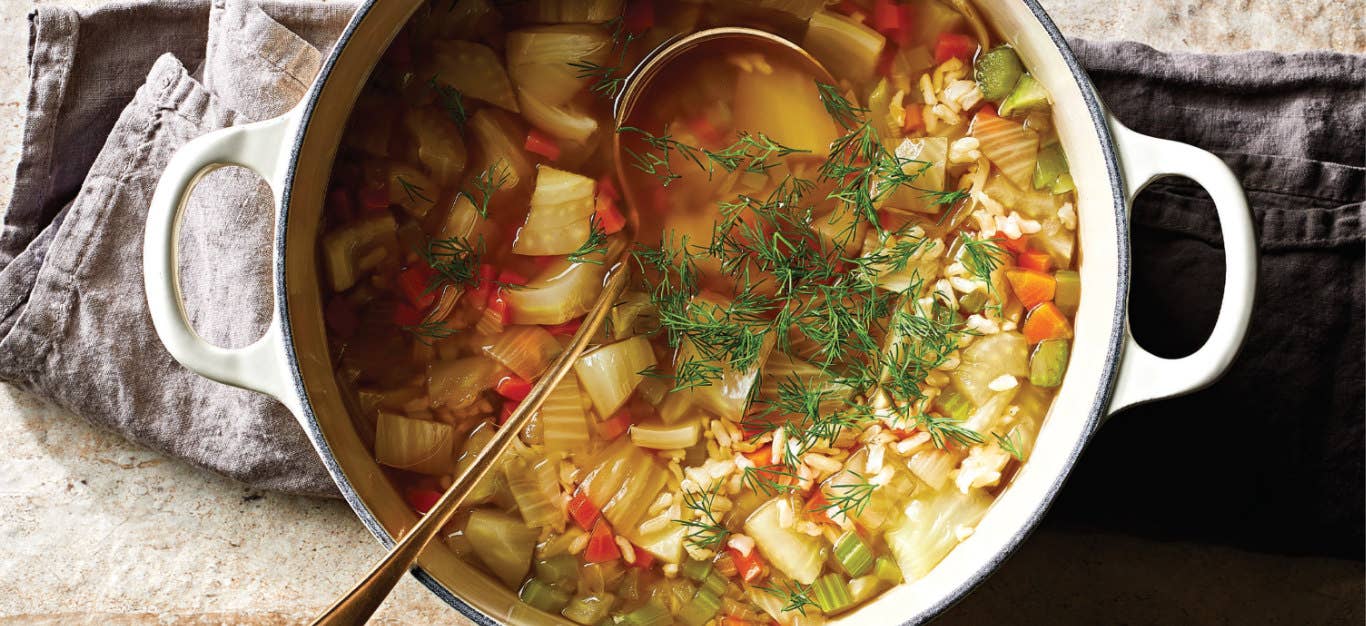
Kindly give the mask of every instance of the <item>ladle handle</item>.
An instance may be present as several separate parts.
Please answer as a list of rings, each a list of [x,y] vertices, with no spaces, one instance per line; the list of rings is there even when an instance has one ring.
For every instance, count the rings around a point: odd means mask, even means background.
[[[479,482],[567,373],[575,361],[582,353],[624,290],[630,273],[628,265],[623,261],[615,267],[605,283],[603,292],[566,348],[518,406],[488,444],[476,455],[467,469],[456,477],[453,483],[436,503],[369,573],[366,577],[315,620],[314,625],[355,625],[367,621],[407,571],[411,568],[425,548],[451,519],[472,488]]]

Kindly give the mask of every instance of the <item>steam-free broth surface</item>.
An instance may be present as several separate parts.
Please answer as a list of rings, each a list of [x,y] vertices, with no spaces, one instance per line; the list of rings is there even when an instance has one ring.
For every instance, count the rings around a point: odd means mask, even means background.
[[[1075,191],[1053,127],[1050,98],[1009,46],[950,7],[933,1],[699,3],[443,0],[421,9],[391,46],[359,99],[337,159],[319,247],[331,354],[357,428],[398,490],[422,514],[492,436],[577,329],[615,263],[632,269],[632,282],[583,356],[446,529],[445,545],[537,609],[582,624],[812,624],[851,611],[897,584],[922,578],[970,532],[1028,455],[1066,368],[1080,286],[1075,268]],[[644,54],[674,35],[736,24],[780,33],[814,54],[834,80],[766,47],[740,42],[696,48],[671,63],[618,126],[611,104]]]

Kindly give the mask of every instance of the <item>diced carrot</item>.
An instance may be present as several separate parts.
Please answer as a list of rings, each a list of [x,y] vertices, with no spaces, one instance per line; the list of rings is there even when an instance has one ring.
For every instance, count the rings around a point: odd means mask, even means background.
[[[1033,345],[1045,340],[1056,339],[1069,339],[1073,336],[1070,324],[1067,319],[1053,302],[1046,302],[1034,308],[1029,312],[1023,325],[1022,330],[1029,344]]]
[[[1009,269],[1004,273],[1013,291],[1024,307],[1028,310],[1053,299],[1056,287],[1056,280],[1047,273],[1035,270],[1023,269]]]
[[[909,44],[910,24],[907,20],[909,16],[903,6],[892,0],[874,0],[871,18],[873,28],[898,45]]]
[[[603,195],[599,195],[596,200],[595,212],[598,222],[605,234],[611,235],[621,231],[626,226],[626,219],[618,209],[615,201]]]
[[[521,286],[527,284],[527,278],[519,273],[512,270],[504,269],[497,274],[497,282],[503,285],[512,285]]]
[[[728,550],[739,574],[744,582],[751,583],[762,577],[764,573],[764,565],[758,553],[758,549],[752,549],[747,557],[738,550],[732,547]]]
[[[888,42],[883,48],[878,58],[875,71],[878,76],[890,77],[894,63],[898,53],[898,49],[896,43]]]
[[[596,189],[598,196],[605,196],[615,201],[621,201],[621,195],[611,175],[603,175],[597,180]]]
[[[599,563],[613,560],[621,557],[620,550],[615,541],[610,527],[606,521],[599,519],[590,534],[588,544],[584,553],[585,562],[594,563]]]
[[[362,209],[369,211],[382,211],[387,209],[390,205],[390,200],[387,185],[377,187],[367,186],[362,186],[357,192],[357,198]]]
[[[500,378],[495,386],[495,391],[501,396],[507,399],[520,402],[526,398],[532,387],[532,383],[514,374],[507,374]]]
[[[571,336],[576,333],[583,323],[584,317],[579,317],[563,323],[555,325],[548,325],[543,327],[546,331],[555,336]]]
[[[814,491],[806,503],[806,511],[812,517],[814,521],[824,523],[834,523],[828,513],[831,506],[822,489],[818,487]]]
[[[986,101],[977,112],[975,115],[992,118],[999,117],[996,105]]]
[[[505,424],[511,417],[513,413],[521,403],[517,401],[509,399],[505,399],[502,405],[498,421],[499,425]]]
[[[533,128],[529,130],[524,143],[524,148],[528,151],[543,156],[550,161],[554,161],[558,160],[561,154],[561,149],[554,139],[537,129]]]
[[[425,514],[433,507],[443,494],[434,490],[426,489],[410,489],[405,494],[405,499],[410,506],[419,514]]]
[[[653,27],[655,22],[654,0],[633,0],[628,4],[623,15],[623,26],[628,33],[641,34]]]
[[[743,454],[749,461],[757,467],[764,467],[771,464],[771,444],[766,444],[751,452]]]
[[[399,274],[398,281],[400,289],[411,304],[420,311],[425,310],[433,304],[437,296],[436,291],[431,289],[432,279],[435,274],[434,270],[427,264],[419,261],[418,263],[402,270]]]
[[[637,546],[633,545],[634,555],[634,562],[631,566],[648,570],[655,561],[654,555]]]
[[[344,297],[338,295],[331,298],[326,305],[325,314],[325,320],[328,328],[344,339],[350,338],[356,331],[359,325],[359,319],[355,311]]]
[[[730,614],[724,616],[719,626],[753,626],[753,623],[743,618]]]
[[[597,432],[599,436],[605,440],[613,440],[625,433],[629,429],[633,422],[633,418],[629,410],[624,408],[619,410],[608,419],[597,423]]]
[[[577,524],[585,530],[592,530],[594,524],[600,515],[599,509],[588,498],[585,492],[580,488],[571,498],[568,503],[568,512]]]
[[[1024,236],[1014,239],[1009,238],[1005,233],[998,232],[993,235],[992,239],[1003,248],[1017,255],[1028,251],[1028,238]]]
[[[1028,270],[1035,270],[1041,272],[1046,272],[1053,269],[1053,257],[1046,252],[1032,252],[1026,251],[1020,253],[1015,258],[1015,264]]]
[[[421,313],[414,307],[410,304],[401,302],[396,305],[393,316],[393,320],[396,325],[402,327],[415,326],[422,322],[423,317]]]
[[[925,129],[925,125],[923,115],[923,107],[918,104],[912,103],[905,107],[905,114],[902,128],[903,132],[908,134],[912,132]]]
[[[935,48],[935,61],[942,64],[952,58],[957,58],[966,63],[970,63],[978,47],[976,41],[967,35],[955,33],[943,33],[938,38]]]

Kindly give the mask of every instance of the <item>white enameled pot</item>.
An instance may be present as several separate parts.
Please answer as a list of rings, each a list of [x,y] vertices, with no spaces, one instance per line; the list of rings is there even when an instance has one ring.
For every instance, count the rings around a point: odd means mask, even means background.
[[[925,578],[898,587],[836,621],[843,624],[919,623],[932,618],[983,580],[1022,542],[1047,509],[1092,434],[1110,414],[1130,405],[1194,391],[1214,381],[1233,359],[1247,328],[1253,300],[1256,263],[1253,228],[1243,192],[1230,170],[1216,156],[1192,146],[1140,135],[1111,118],[1063,38],[1035,0],[977,0],[977,6],[1015,48],[1053,96],[1059,132],[1077,186],[1082,297],[1068,372],[1027,463],[967,539]],[[414,514],[384,476],[354,430],[331,370],[324,328],[315,247],[320,215],[338,140],[357,94],[391,39],[421,0],[369,0],[359,8],[305,99],[293,111],[277,119],[222,130],[190,142],[173,157],[159,183],[148,217],[144,255],[147,298],[155,327],[170,353],[186,367],[214,380],[274,396],[295,414],[352,508],[386,548],[415,522]],[[230,349],[210,345],[197,336],[186,317],[177,280],[176,241],[185,201],[200,176],[222,165],[240,165],[258,172],[273,188],[277,209],[273,258],[275,307],[272,321],[262,338],[247,347]],[[1183,175],[1200,183],[1214,200],[1222,230],[1227,265],[1220,315],[1208,341],[1195,353],[1180,359],[1162,359],[1142,349],[1129,333],[1126,317],[1130,278],[1129,207],[1134,196],[1150,181],[1166,175]],[[436,594],[477,623],[561,623],[520,604],[509,591],[436,544],[425,554],[414,574]]]

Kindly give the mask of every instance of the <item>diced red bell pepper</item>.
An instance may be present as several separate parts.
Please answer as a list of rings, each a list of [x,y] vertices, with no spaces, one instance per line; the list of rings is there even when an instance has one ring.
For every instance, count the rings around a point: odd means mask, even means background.
[[[995,118],[1000,117],[996,106],[992,103],[986,101],[976,113],[973,117]]]
[[[807,501],[805,507],[808,514],[815,521],[821,523],[834,523],[829,514],[831,505],[821,488],[817,488]]]
[[[871,26],[877,31],[887,37],[888,40],[900,46],[904,46],[908,44],[912,35],[910,5],[904,5],[892,0],[874,0],[871,18]]]
[[[725,138],[724,134],[718,129],[709,116],[705,114],[699,114],[688,119],[685,124],[688,129],[698,140],[704,146],[716,146],[723,142]]]
[[[595,213],[598,222],[605,234],[611,235],[621,231],[626,226],[626,219],[618,209],[615,201],[603,195],[599,195],[596,200]]]
[[[1012,239],[1002,232],[998,232],[993,235],[992,239],[1003,248],[1009,251],[1013,254],[1019,255],[1028,251],[1028,237],[1023,236],[1016,239]]]
[[[751,583],[761,578],[764,573],[764,565],[758,553],[758,549],[752,549],[747,557],[738,550],[732,547],[728,549],[737,571],[744,582]]]
[[[405,494],[405,499],[410,506],[419,514],[426,514],[437,502],[443,494],[440,492],[428,489],[410,489]]]
[[[527,134],[524,144],[524,148],[528,151],[542,156],[551,161],[557,161],[561,154],[561,150],[557,142],[551,137],[542,132],[537,129],[533,128]]]
[[[902,129],[904,133],[909,134],[916,131],[925,129],[925,125],[922,105],[911,103],[905,107],[905,114]]]
[[[497,288],[493,292],[488,301],[485,308],[484,315],[492,318],[499,325],[506,325],[509,320],[509,307],[503,288]]]
[[[407,303],[400,302],[396,306],[393,316],[393,320],[396,326],[407,327],[415,326],[422,322],[423,316],[416,308]]]
[[[369,186],[362,186],[357,192],[357,198],[362,209],[369,211],[382,211],[387,209],[391,205],[387,185],[377,187]]]
[[[507,399],[520,402],[526,398],[532,387],[532,383],[514,374],[508,374],[500,378],[495,386],[495,391],[501,396]]]
[[[398,281],[400,289],[411,304],[420,311],[424,311],[434,303],[437,296],[436,292],[430,288],[436,272],[424,262],[420,262],[399,272]]]
[[[849,17],[860,16],[864,16],[864,9],[856,3],[849,0],[843,0],[830,8],[835,12]]]
[[[571,336],[576,333],[584,321],[584,317],[580,317],[568,321],[561,324],[544,326],[543,328],[552,335],[557,336]]]
[[[956,58],[970,64],[978,46],[974,39],[967,35],[955,33],[943,33],[938,38],[935,48],[935,61],[942,64],[952,58]]]
[[[589,499],[581,488],[571,498],[568,503],[568,513],[580,527],[590,531],[600,515],[599,509]]]
[[[655,561],[654,555],[637,546],[633,545],[634,555],[634,562],[631,566],[648,570]]]
[[[1052,268],[1052,258],[1047,252],[1023,251],[1017,255],[1017,265],[1022,268],[1043,272],[1049,272]]]
[[[628,3],[623,16],[623,26],[628,33],[640,34],[645,32],[654,26],[656,19],[654,5],[654,0],[634,0]]]
[[[326,202],[326,207],[329,214],[336,216],[348,221],[354,217],[354,204],[349,193],[345,189],[339,188],[334,188],[329,192]]]
[[[329,329],[344,339],[352,337],[359,326],[359,320],[354,310],[342,296],[334,296],[327,303],[325,313],[325,320]]]
[[[883,48],[878,58],[875,71],[878,76],[890,77],[894,63],[898,53],[898,49],[896,44],[892,42],[888,42]]]
[[[527,278],[516,271],[505,269],[498,273],[497,282],[503,285],[515,285],[519,286],[527,284]]]
[[[619,410],[608,419],[600,422],[596,426],[598,434],[602,439],[610,441],[615,439],[628,431],[633,422],[632,414],[625,408]]]
[[[610,527],[606,521],[599,519],[590,534],[588,544],[584,553],[585,562],[594,563],[600,563],[620,558],[620,550],[615,541]]]
[[[599,197],[605,196],[615,201],[621,201],[621,195],[611,175],[604,175],[597,180],[596,191]]]
[[[505,399],[502,405],[498,421],[499,425],[505,424],[511,417],[513,413],[520,404],[520,401]]]

